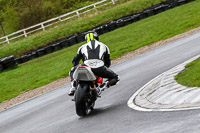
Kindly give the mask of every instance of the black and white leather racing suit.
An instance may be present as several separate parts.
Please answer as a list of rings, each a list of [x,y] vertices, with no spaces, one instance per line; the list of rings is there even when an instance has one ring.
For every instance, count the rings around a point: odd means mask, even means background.
[[[83,63],[91,68],[95,75],[96,75],[103,78],[108,78],[109,84],[107,85],[111,86],[115,85],[119,80],[118,75],[108,68],[111,65],[110,54],[109,48],[104,44],[96,40],[92,40],[87,43],[81,46],[78,50],[77,55],[73,58],[72,62],[74,67],[72,69],[70,73],[71,80],[73,81],[73,74],[76,69],[78,65],[80,60],[82,59]]]

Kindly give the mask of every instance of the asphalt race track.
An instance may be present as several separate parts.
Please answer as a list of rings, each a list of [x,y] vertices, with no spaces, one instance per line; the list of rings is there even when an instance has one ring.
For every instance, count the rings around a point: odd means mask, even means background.
[[[126,61],[113,66],[110,68],[119,74],[121,80],[119,84],[103,92],[102,98],[98,99],[96,103],[95,110],[89,116],[82,118],[78,117],[75,112],[74,102],[71,101],[71,97],[67,95],[70,86],[67,83],[66,85],[32,99],[0,113],[0,133],[95,133],[169,133],[198,133],[200,128],[200,109],[180,111],[160,112],[143,112],[134,110],[128,107],[127,102],[134,93],[149,81],[160,74],[189,59],[199,54],[200,54],[200,33],[199,33],[174,42],[167,44],[138,56],[137,56]]]

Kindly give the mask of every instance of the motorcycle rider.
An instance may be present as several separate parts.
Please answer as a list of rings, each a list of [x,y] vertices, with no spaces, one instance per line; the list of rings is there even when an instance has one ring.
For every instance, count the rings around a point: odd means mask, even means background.
[[[73,78],[73,74],[76,69],[78,66],[80,60],[82,59],[83,63],[88,66],[91,67],[92,70],[95,75],[104,78],[108,78],[108,79],[101,87],[104,89],[108,88],[111,86],[116,85],[119,80],[119,76],[111,70],[109,68],[111,64],[110,56],[110,52],[108,47],[104,44],[101,42],[99,42],[99,38],[97,33],[95,32],[90,32],[85,35],[85,39],[87,43],[81,46],[78,50],[77,55],[73,58],[72,63],[73,63],[73,67],[70,72],[69,74],[71,78],[71,88],[68,94],[69,96],[73,96],[75,92],[76,82]]]

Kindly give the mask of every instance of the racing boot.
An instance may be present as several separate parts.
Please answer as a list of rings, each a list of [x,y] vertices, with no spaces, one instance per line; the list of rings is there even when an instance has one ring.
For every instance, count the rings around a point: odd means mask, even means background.
[[[71,87],[69,92],[68,95],[70,96],[74,96],[76,85],[76,81],[73,80],[71,83]]]

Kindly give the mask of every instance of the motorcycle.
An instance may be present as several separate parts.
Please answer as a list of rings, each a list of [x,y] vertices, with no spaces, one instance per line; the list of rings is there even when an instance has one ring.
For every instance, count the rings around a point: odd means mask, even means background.
[[[74,97],[76,113],[77,115],[82,117],[88,115],[94,108],[95,102],[97,99],[97,98],[101,97],[100,95],[104,89],[101,88],[101,85],[103,85],[103,79],[104,78],[95,76],[90,67],[86,66],[78,66],[73,75],[73,77],[76,81],[76,89]]]

